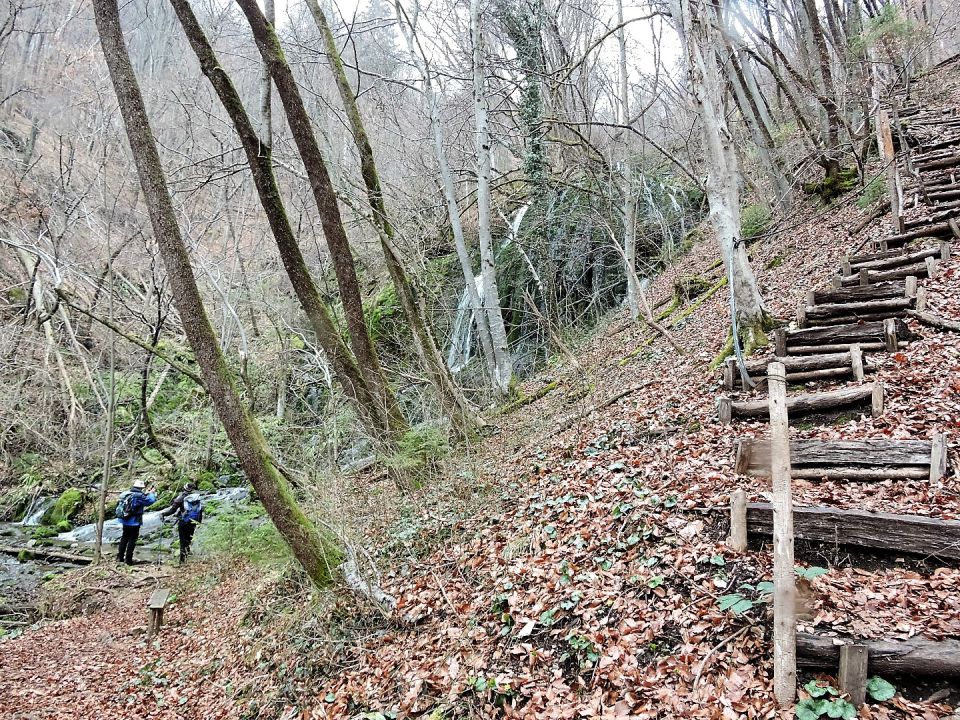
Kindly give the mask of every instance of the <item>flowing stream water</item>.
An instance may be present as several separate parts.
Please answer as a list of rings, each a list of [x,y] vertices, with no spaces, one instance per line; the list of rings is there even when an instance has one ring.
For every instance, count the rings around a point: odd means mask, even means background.
[[[472,306],[469,287],[465,286],[458,303],[456,314],[450,337],[450,343],[447,359],[448,366],[453,374],[458,373],[464,369],[469,362],[473,352],[473,343],[475,320],[475,311]],[[500,245],[497,252],[507,247],[516,239],[523,219],[529,209],[529,204],[524,204],[515,213],[509,224],[509,232]],[[481,303],[485,302],[485,289],[482,274],[477,274],[472,278],[479,295]]]

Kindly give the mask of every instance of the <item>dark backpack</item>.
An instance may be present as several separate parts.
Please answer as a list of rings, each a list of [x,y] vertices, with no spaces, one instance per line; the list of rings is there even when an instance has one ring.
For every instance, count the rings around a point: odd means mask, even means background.
[[[136,505],[134,501],[135,493],[128,491],[121,494],[115,510],[115,517],[120,520],[130,519],[136,515]]]
[[[192,496],[184,499],[183,506],[183,512],[181,518],[182,522],[190,522],[198,524],[202,522],[202,517],[203,511],[200,499]]]

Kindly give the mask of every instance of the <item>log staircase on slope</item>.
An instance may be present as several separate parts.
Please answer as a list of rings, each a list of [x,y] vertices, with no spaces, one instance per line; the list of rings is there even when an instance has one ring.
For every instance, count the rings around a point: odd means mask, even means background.
[[[913,207],[926,206],[925,217],[901,223],[901,231],[875,241],[870,251],[845,256],[828,289],[811,290],[797,312],[797,327],[775,331],[775,360],[784,364],[788,384],[850,379],[856,384],[787,396],[787,407],[791,416],[865,406],[875,415],[883,411],[883,386],[879,381],[865,382],[865,374],[875,369],[867,353],[896,352],[914,339],[903,318],[924,316],[926,296],[921,280],[935,277],[939,262],[950,260],[951,240],[960,240],[960,115],[955,108],[940,110],[909,108],[900,111],[901,133],[911,151],[900,155],[904,175],[916,181],[904,193]],[[940,432],[930,439],[898,440],[887,438],[832,440],[795,440],[790,443],[791,476],[801,481],[939,483],[948,470],[947,437]],[[844,545],[879,552],[916,555],[933,564],[960,562],[960,521],[914,515],[883,513],[825,507],[793,507],[794,536],[830,546]],[[799,665],[835,668],[837,661],[855,650],[866,653],[870,670],[960,678],[960,645],[954,641],[864,641],[798,633]],[[769,503],[747,503],[745,493],[737,491],[731,501],[732,534],[770,536],[773,531],[773,509]],[[746,437],[736,442],[735,473],[750,477],[770,476],[770,441]],[[767,399],[737,399],[725,394],[717,402],[721,421],[728,424],[740,418],[767,419]],[[723,386],[729,393],[744,389],[735,360],[729,360],[722,368]],[[766,361],[747,361],[746,369],[761,391],[765,389]],[[929,244],[913,249],[917,240]]]

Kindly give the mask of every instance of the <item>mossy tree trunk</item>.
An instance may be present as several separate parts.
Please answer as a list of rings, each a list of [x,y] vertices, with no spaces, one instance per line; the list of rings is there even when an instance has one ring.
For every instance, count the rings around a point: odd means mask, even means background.
[[[380,414],[387,420],[388,439],[391,443],[400,437],[408,427],[384,375],[379,358],[366,325],[354,260],[340,212],[335,190],[295,79],[286,60],[273,26],[267,21],[255,0],[237,0],[252,30],[261,57],[268,65],[279,97],[286,113],[288,125],[305,168],[318,210],[333,264],[354,356]]]
[[[362,118],[357,100],[346,74],[338,47],[330,25],[317,0],[307,0],[307,4],[320,32],[330,68],[337,86],[355,145],[359,153],[362,177],[387,268],[411,331],[416,351],[424,370],[457,434],[467,438],[478,423],[461,391],[454,382],[451,373],[438,349],[427,318],[421,295],[406,273],[397,248],[395,231],[387,212],[374,154]]]
[[[332,538],[318,530],[299,508],[286,481],[274,465],[259,427],[242,402],[216,336],[207,316],[179,227],[144,104],[123,37],[116,0],[94,0],[93,4],[97,29],[160,253],[168,274],[175,305],[180,316],[185,333],[202,372],[206,388],[245,473],[281,535],[289,545],[294,555],[317,586],[330,582],[332,569],[342,561],[342,554]]]
[[[362,422],[376,442],[388,443],[391,436],[391,422],[371,392],[354,356],[344,341],[314,282],[298,244],[284,206],[272,164],[271,144],[268,138],[260,137],[231,80],[223,69],[187,0],[170,0],[205,76],[209,79],[221,103],[230,117],[245,153],[260,200],[273,234],[288,278],[318,340],[333,368],[334,374],[347,396],[354,403]]]

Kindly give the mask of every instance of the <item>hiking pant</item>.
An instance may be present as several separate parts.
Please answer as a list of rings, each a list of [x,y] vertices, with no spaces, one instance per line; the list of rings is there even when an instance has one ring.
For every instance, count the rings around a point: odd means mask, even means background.
[[[119,545],[117,558],[118,562],[124,562],[128,565],[133,565],[133,554],[140,532],[140,526],[132,526],[124,525]]]
[[[178,527],[180,562],[185,562],[186,558],[191,552],[191,545],[194,533],[196,528],[196,524],[192,522],[181,522],[178,523]]]

